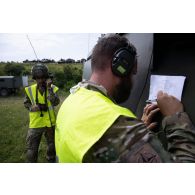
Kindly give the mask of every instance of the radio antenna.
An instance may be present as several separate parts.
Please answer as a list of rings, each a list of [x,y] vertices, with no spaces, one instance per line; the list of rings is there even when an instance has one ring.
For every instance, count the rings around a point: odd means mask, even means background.
[[[37,61],[39,61],[37,55],[33,46],[31,42],[29,36],[28,38],[28,34],[26,34],[26,36],[31,46],[36,57]]]

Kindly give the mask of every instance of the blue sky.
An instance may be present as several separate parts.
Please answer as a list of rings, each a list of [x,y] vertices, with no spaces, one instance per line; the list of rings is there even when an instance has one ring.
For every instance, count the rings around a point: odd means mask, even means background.
[[[20,62],[26,59],[32,60],[36,58],[34,54],[33,50],[27,38],[27,34],[28,36],[33,46],[39,59],[47,58],[50,59],[58,60],[62,58],[64,59],[71,58],[77,60],[82,58],[86,59],[89,53],[92,49],[101,35],[100,33],[42,33],[32,33],[26,34],[22,33],[0,33],[0,61],[16,61]]]

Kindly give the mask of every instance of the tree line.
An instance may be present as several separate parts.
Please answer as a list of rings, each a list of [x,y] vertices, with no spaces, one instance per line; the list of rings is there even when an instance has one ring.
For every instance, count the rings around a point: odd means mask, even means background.
[[[70,58],[66,59],[62,59],[62,57],[60,60],[56,61],[53,59],[45,59],[45,58],[41,60],[29,60],[27,59],[22,62],[25,63],[56,63],[61,64],[70,63],[68,64],[75,63],[83,63],[87,60],[83,58],[79,60],[75,60]]]
[[[58,86],[60,89],[64,89],[65,91],[69,91],[70,88],[75,85],[82,80],[83,64],[81,63],[65,63],[61,65],[57,65],[57,63],[50,63],[48,64],[49,70],[53,78],[54,84]],[[4,64],[0,63],[0,76],[5,76],[3,75],[10,76],[20,76],[25,75],[29,76],[30,81],[31,79],[31,69],[33,65],[33,64],[28,63],[28,66],[27,64],[17,63],[13,63],[9,62]]]

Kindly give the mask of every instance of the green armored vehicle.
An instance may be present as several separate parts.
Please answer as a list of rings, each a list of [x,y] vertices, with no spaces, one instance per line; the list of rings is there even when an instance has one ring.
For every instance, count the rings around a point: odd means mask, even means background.
[[[0,76],[0,96],[4,96],[3,97],[10,95],[9,94],[17,93],[15,92],[22,87],[28,86],[28,77],[26,76],[19,77],[13,76]]]

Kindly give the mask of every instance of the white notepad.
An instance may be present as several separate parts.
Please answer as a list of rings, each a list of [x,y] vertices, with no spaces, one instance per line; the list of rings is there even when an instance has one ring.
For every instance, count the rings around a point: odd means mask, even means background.
[[[174,96],[178,99],[181,100],[182,93],[184,84],[184,82],[186,78],[185,76],[174,76],[156,75],[151,75],[150,81],[150,85],[149,100],[153,100],[157,99],[157,95],[158,91],[162,90],[162,91]]]

